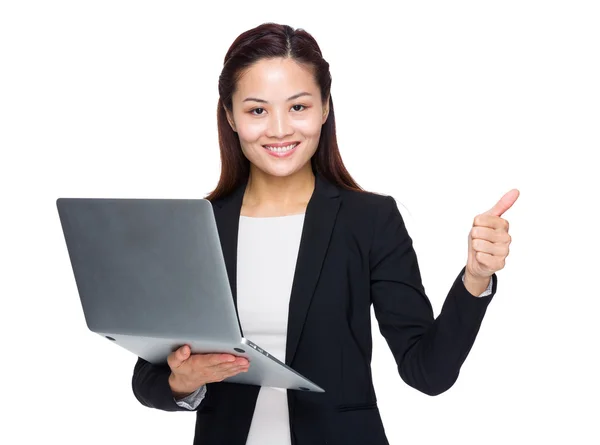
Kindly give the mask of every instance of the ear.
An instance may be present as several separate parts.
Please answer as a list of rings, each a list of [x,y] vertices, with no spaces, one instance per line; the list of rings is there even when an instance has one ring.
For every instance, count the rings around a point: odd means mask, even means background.
[[[228,109],[225,107],[223,107],[225,111],[228,122],[234,132],[237,132],[233,118],[230,113]]]
[[[324,125],[327,120],[329,112],[329,97],[328,99],[325,106],[323,108],[322,125]]]

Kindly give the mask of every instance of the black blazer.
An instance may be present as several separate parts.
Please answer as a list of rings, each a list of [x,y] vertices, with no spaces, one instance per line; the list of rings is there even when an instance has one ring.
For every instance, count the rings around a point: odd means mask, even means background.
[[[465,267],[458,273],[436,320],[423,287],[416,255],[395,200],[391,197],[339,188],[317,174],[314,192],[307,206],[290,300],[285,363],[325,389],[325,394],[287,390],[292,445],[338,444],[342,445],[388,445],[378,408],[370,368],[372,349],[370,306],[373,305],[380,331],[385,338],[395,358],[400,376],[408,385],[430,396],[441,394],[452,386],[473,344],[486,310],[497,289],[497,276],[493,275],[492,295],[479,298],[468,293],[461,279]],[[195,445],[245,444],[260,386],[219,382],[207,384],[207,393],[196,412]],[[231,194],[212,203],[214,210],[235,305],[238,224],[246,182]],[[133,393],[143,405],[166,411],[186,411],[175,403],[168,384],[169,367],[152,365],[139,357],[132,378]]]

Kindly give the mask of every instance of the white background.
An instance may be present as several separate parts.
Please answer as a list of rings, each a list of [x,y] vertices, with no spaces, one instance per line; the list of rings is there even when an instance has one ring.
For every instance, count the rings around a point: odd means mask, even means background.
[[[268,20],[304,28],[315,36],[331,68],[339,144],[348,169],[363,188],[396,197],[417,251],[425,287],[437,316],[454,278],[466,263],[467,238],[474,216],[491,208],[509,189],[518,188],[522,196],[504,216],[510,223],[511,251],[478,337],[455,385],[441,396],[428,397],[402,383],[391,354],[374,321],[374,380],[385,428],[391,443],[462,444],[600,443],[597,424],[599,395],[598,332],[598,171],[597,153],[600,148],[600,15],[593,1],[487,1],[371,2],[333,7],[329,2],[187,2],[122,1],[4,1],[0,7],[1,293],[2,408],[0,443],[192,443],[195,413],[165,413],[140,406],[130,390],[135,356],[87,330],[55,205],[57,197],[203,197],[215,186],[220,172],[216,127],[217,81],[226,51],[237,35]]]

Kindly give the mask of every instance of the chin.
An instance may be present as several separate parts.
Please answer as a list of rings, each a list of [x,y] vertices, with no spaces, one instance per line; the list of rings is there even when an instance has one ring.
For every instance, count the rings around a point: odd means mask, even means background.
[[[301,165],[287,166],[279,166],[279,168],[273,168],[273,166],[263,166],[257,165],[257,168],[265,174],[276,177],[281,177],[281,178],[290,176],[301,171],[307,165],[305,164]]]

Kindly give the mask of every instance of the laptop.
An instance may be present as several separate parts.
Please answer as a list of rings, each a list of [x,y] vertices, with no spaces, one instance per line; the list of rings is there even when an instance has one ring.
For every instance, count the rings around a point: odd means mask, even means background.
[[[212,206],[207,199],[121,199],[99,198],[58,198],[56,203],[76,284],[87,326],[93,332],[154,364],[166,364],[168,355],[184,344],[189,344],[193,353],[227,353],[250,360],[249,371],[223,380],[228,382],[324,393],[322,388],[297,372],[256,344],[244,337],[233,300]]]

